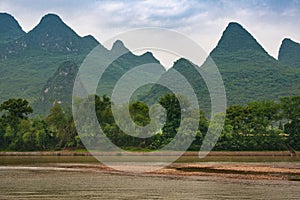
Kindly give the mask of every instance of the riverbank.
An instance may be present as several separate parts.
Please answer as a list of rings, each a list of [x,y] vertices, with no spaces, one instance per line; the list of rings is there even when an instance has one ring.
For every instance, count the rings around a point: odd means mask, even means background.
[[[29,152],[31,151],[25,152],[3,151],[2,153],[0,150],[0,156],[92,156],[91,152],[85,151],[77,151],[63,150],[61,151],[35,151]],[[288,151],[213,151],[208,153],[206,152],[201,152],[200,155],[215,156],[291,156],[290,152]],[[134,156],[150,154],[155,155],[175,155],[178,153],[176,152],[158,152],[160,153],[152,152],[126,152],[122,153],[108,152],[93,152],[93,155],[117,155],[115,154],[122,156],[122,155],[127,156],[132,155]],[[199,152],[197,151],[188,151],[183,154],[183,156],[199,156]],[[299,156],[300,153],[295,154]]]
[[[257,180],[277,180],[296,181],[300,181],[300,163],[266,163],[262,164],[252,163],[193,163],[195,164],[187,163],[175,163],[163,168],[158,170],[145,173],[126,172],[118,171],[104,165],[100,164],[96,164],[91,165],[87,164],[57,164],[52,167],[60,167],[60,169],[70,170],[102,172],[115,174],[136,175],[161,176],[173,177],[208,177],[232,179]],[[131,169],[135,169],[134,171],[138,172],[141,166],[137,165],[130,165]],[[128,166],[124,166],[125,170]]]
[[[157,167],[157,163],[144,165],[136,162],[130,163],[117,163],[113,164],[113,169],[101,163],[96,160],[92,160],[92,157],[73,157],[55,156],[31,157],[14,156],[10,157],[0,157],[0,169],[30,170],[63,171],[94,172],[117,174],[122,175],[135,175],[160,176],[164,176],[176,178],[181,177],[206,177],[252,180],[273,180],[296,181],[300,181],[300,161],[290,162],[281,161],[283,162],[218,162],[216,159],[212,162],[176,162],[163,168]],[[141,172],[149,171],[145,173]]]
[[[296,181],[300,181],[300,163],[288,163],[282,162],[284,163],[208,163],[186,164],[174,164],[167,169],[163,169],[162,172],[164,173],[188,176],[211,176],[221,178],[241,179],[254,180],[281,180]]]
[[[300,181],[300,156],[291,157],[289,152],[270,152],[210,152],[206,158],[199,158],[199,152],[187,152],[173,163],[166,167],[146,173],[142,175],[157,176],[180,177],[207,177],[252,180],[273,180]],[[117,158],[130,160],[131,164],[127,165],[116,163],[117,167],[113,169],[101,163],[88,152],[58,151],[53,152],[48,151],[46,152],[0,152],[0,168],[7,168],[37,170],[57,170],[66,171],[73,170],[81,172],[89,171],[106,173],[129,174],[127,173],[136,174],[142,170],[141,156],[145,154],[136,152],[132,154],[118,154]],[[155,154],[158,160],[162,157],[168,155],[175,155],[175,152],[165,152],[165,154]],[[105,153],[106,156],[112,155],[116,157],[114,152]],[[144,157],[142,161],[147,162],[148,156]],[[102,153],[93,153],[100,155],[105,155]],[[152,163],[155,168],[156,163]]]
[[[191,177],[198,178],[209,177],[219,179],[253,180],[271,180],[294,181],[300,181],[300,163],[266,163],[262,164],[252,163],[187,163],[184,164],[180,163],[174,163],[164,168],[158,170],[145,173],[139,173],[141,166],[137,165],[130,165],[129,167],[134,170],[130,172],[116,170],[100,163],[95,164],[77,163],[44,163],[40,164],[34,163],[36,164],[22,166],[18,165],[8,166],[9,165],[0,166],[0,170],[8,169],[12,170],[49,171],[66,171],[89,172],[124,175],[145,176],[179,178]],[[123,166],[124,170],[129,166]],[[122,168],[121,164],[118,168]]]

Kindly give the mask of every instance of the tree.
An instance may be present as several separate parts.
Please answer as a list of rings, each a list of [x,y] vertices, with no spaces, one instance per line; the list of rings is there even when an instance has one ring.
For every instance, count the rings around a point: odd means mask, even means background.
[[[181,109],[180,104],[175,94],[166,94],[166,95],[161,98],[160,98],[159,102],[166,110],[167,117],[165,126],[163,128],[163,132],[166,138],[172,138],[175,136],[180,125],[181,117]]]
[[[27,119],[29,114],[33,112],[33,110],[30,105],[29,107],[29,103],[27,100],[21,99],[9,99],[1,104],[0,107],[0,111],[3,112],[2,118],[5,119],[6,122],[10,124],[15,125],[22,119]]]
[[[111,125],[115,123],[113,115],[112,116],[111,105],[112,103],[109,97],[105,95],[101,98],[100,97],[96,95],[95,98],[95,107],[97,118],[100,124],[101,125],[105,126],[105,124],[109,124]]]
[[[195,112],[199,112],[199,117],[200,115],[198,130],[194,140],[189,149],[190,150],[198,150],[200,149],[204,138],[207,132],[208,128],[209,122],[205,115],[204,111],[200,110],[201,111],[195,110],[193,110],[192,116]]]
[[[149,108],[146,103],[140,102],[134,102],[129,105],[129,110],[131,117],[135,124],[136,124],[139,126],[144,127],[147,125],[149,125],[151,120],[149,114]],[[140,143],[139,146],[146,148],[149,146],[151,138],[149,137],[145,137],[147,138],[139,139]],[[136,127],[135,132],[139,135],[147,136],[147,133],[144,132],[144,130],[137,128]],[[149,129],[146,131],[150,131],[152,132],[156,130],[150,130]]]
[[[45,121],[49,126],[50,131],[53,133],[56,140],[57,145],[55,146],[58,148],[64,147],[66,143],[65,130],[66,125],[67,121],[65,114],[63,110],[59,104],[56,104],[51,108],[50,113],[47,117]]]
[[[19,125],[22,120],[26,120],[28,119],[28,115],[33,112],[33,111],[27,100],[21,99],[9,99],[1,104],[0,107],[0,111],[2,112],[2,116],[0,120],[1,128],[0,127],[0,132],[4,133],[4,136],[2,133],[3,144],[6,146],[3,148],[19,149],[22,145],[22,138],[17,134],[19,129]]]
[[[284,118],[286,122],[284,125],[284,132],[288,134],[288,136],[287,143],[295,149],[300,151],[300,97],[287,97],[280,99],[282,112],[283,118]]]

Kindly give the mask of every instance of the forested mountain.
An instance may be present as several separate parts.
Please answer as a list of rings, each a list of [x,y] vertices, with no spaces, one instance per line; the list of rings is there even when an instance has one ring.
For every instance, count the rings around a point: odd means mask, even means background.
[[[296,68],[295,65],[291,66],[284,65],[269,55],[250,33],[239,24],[234,22],[228,25],[217,45],[210,54],[210,56],[217,66],[224,82],[228,104],[229,105],[237,104],[244,105],[248,102],[266,100],[273,100],[283,96],[296,95],[300,95],[300,68]],[[208,111],[210,107],[210,97],[205,82],[199,75],[196,68],[187,59],[180,59],[174,63],[173,67],[161,78],[168,80],[168,74],[175,70],[181,73],[188,80],[195,90],[199,100],[201,109]],[[152,97],[156,99],[168,91],[158,86],[154,86],[150,94],[146,98]],[[291,45],[285,47],[286,54],[292,50],[291,56],[296,64],[297,55],[300,51]],[[209,65],[209,59],[201,67]]]
[[[25,33],[22,29],[18,22],[14,19],[14,17],[9,14],[5,13],[0,13],[0,25],[1,23],[0,30],[0,44],[6,43],[14,40],[24,35],[25,35]]]
[[[3,44],[0,45],[0,56],[1,60],[0,65],[0,81],[1,93],[0,102],[12,98],[24,98],[29,100],[35,106],[37,106],[35,110],[39,113],[43,113],[48,112],[53,102],[62,102],[66,105],[71,103],[71,99],[73,83],[79,66],[88,53],[100,43],[91,36],[81,37],[63,22],[58,15],[48,14],[44,16],[36,27],[27,33],[23,32],[21,28],[13,18],[7,14],[1,14],[0,19],[6,31],[9,27],[13,27],[10,23],[15,22],[15,25],[22,34],[15,34],[18,36]],[[99,95],[102,95],[111,93],[113,86],[122,75],[130,69],[138,65],[149,63],[160,63],[148,52],[140,56],[133,55],[124,45],[121,41],[116,41],[110,51],[103,47],[103,50],[112,54],[117,54],[124,51],[128,52],[112,63],[107,70],[99,84]],[[7,15],[12,19],[6,21]],[[0,40],[5,38],[4,33]]]
[[[62,63],[52,77],[50,77],[45,85],[42,89],[41,95],[39,99],[35,102],[34,106],[37,111],[44,114],[49,112],[51,108],[55,103],[60,104],[62,104],[65,109],[71,108],[72,97],[73,85],[74,82],[78,71],[78,67],[75,62],[69,61],[65,61],[67,62]]]
[[[160,132],[149,139],[138,138],[129,136],[122,131],[115,122],[111,109],[112,101],[111,96],[117,82],[126,77],[122,85],[126,90],[127,82],[134,80],[138,82],[148,76],[162,74],[158,83],[167,83],[182,92],[186,90],[182,80],[175,78],[172,74],[179,72],[189,83],[193,88],[199,100],[200,109],[210,111],[210,96],[204,80],[199,74],[199,69],[212,66],[209,57],[200,68],[184,58],[178,59],[171,68],[167,71],[151,53],[147,52],[142,55],[136,55],[129,51],[122,41],[116,41],[110,50],[105,48],[91,36],[81,37],[61,20],[57,15],[51,14],[44,16],[36,27],[26,34],[18,23],[11,15],[3,13],[0,16],[0,108],[1,112],[0,127],[1,150],[38,150],[72,148],[83,148],[82,143],[78,137],[72,114],[67,108],[71,108],[73,85],[81,63],[90,51],[98,45],[103,55],[110,57],[125,53],[112,62],[104,72],[99,82],[95,97],[96,107],[96,114],[102,127],[113,142],[124,148],[138,148],[157,149],[169,143],[176,133],[181,121],[181,113],[186,108],[180,108],[179,101],[167,88],[156,85],[146,85],[133,94],[132,100],[141,100],[150,103],[158,102],[167,110],[167,122]],[[300,96],[300,44],[288,39],[283,40],[280,50],[278,60],[269,55],[250,33],[238,23],[230,23],[224,32],[217,45],[210,55],[218,67],[224,82],[228,103],[227,112],[224,129],[214,150],[283,150],[288,145],[299,151],[299,113],[300,97],[289,97],[296,95]],[[136,123],[144,125],[150,123],[149,108],[144,102],[130,102],[129,107],[131,116]],[[189,149],[198,150],[206,133],[209,122],[200,110],[200,119],[196,138]],[[136,67],[150,63],[137,74],[131,73]],[[79,83],[80,90],[94,100],[93,94],[87,94],[85,86]],[[40,117],[28,116],[33,112],[37,114],[41,114],[48,117]],[[185,101],[187,108],[190,102]],[[188,130],[186,137],[190,137]]]
[[[139,56],[136,55],[131,52],[124,46],[123,42],[117,40],[113,45],[111,50],[110,51],[111,55],[112,54],[118,55],[124,53],[122,52],[127,52],[112,62],[108,67],[99,81],[98,87],[97,90],[97,95],[101,96],[106,95],[111,96],[112,92],[113,92],[114,86],[125,73],[138,66],[140,66],[144,64],[149,64],[153,63],[158,64],[160,65],[160,70],[161,70],[165,71],[165,69],[153,55],[152,53],[148,52],[145,53]],[[138,80],[141,77],[131,77]],[[146,89],[142,91],[145,92],[149,92]],[[155,73],[157,72],[152,72]]]
[[[216,48],[212,51],[210,55],[218,67],[223,79],[225,86],[229,105],[236,104],[245,104],[246,102],[270,99],[277,99],[278,97],[292,95],[299,95],[300,91],[295,88],[291,90],[291,86],[295,84],[300,84],[300,70],[282,65],[275,59],[269,55],[247,30],[237,23],[230,23],[224,32]]]
[[[33,54],[51,53],[56,54],[74,54],[76,55],[84,53],[84,54],[89,53],[92,48],[99,44],[97,40],[89,35],[90,36],[81,37],[76,33],[60,19],[60,17],[54,14],[46,14],[41,20],[38,25],[33,28],[32,30],[25,34],[19,34],[19,37],[7,44],[1,46],[1,53],[2,59],[5,55],[7,59],[8,58],[16,58],[13,56],[34,56]],[[5,30],[10,24],[5,22],[3,25]]]
[[[0,85],[1,91],[0,102],[12,98],[26,98],[37,107],[36,112],[41,113],[46,112],[54,102],[62,102],[66,105],[71,103],[71,89],[79,66],[88,53],[100,43],[91,36],[81,37],[61,20],[59,16],[52,14],[48,14],[43,17],[37,26],[27,33],[24,32],[16,20],[8,14],[2,13],[0,17],[1,26],[0,31]],[[298,44],[289,39],[283,41],[279,54],[279,61],[269,55],[250,33],[237,23],[230,23],[226,29],[217,45],[210,55],[218,67],[224,82],[229,105],[236,104],[244,104],[251,101],[258,101],[268,99],[276,99],[283,96],[300,95],[300,63],[299,59],[300,49]],[[99,45],[109,54],[116,54],[124,51],[128,52],[113,62],[105,72],[99,83],[97,94],[101,96],[105,94],[110,95],[116,83],[124,74],[138,65],[149,63],[159,64],[158,60],[149,52],[139,56],[135,55],[129,51],[121,41],[116,41],[110,51]],[[202,108],[208,110],[210,106],[210,98],[205,84],[202,78],[198,76],[193,65],[187,60],[181,57],[160,79],[167,81],[170,73],[175,70],[181,73],[195,89]],[[147,86],[135,94],[140,99],[155,102],[161,95],[167,93],[166,89],[158,86],[151,87]]]
[[[1,73],[0,82],[1,93],[0,102],[1,102],[10,98],[23,98],[28,99],[31,103],[37,100],[40,94],[42,87],[64,61],[71,60],[77,64],[79,64],[92,49],[99,44],[92,36],[80,37],[56,15],[52,14],[48,14],[42,18],[39,24],[32,30],[27,33],[20,34],[15,38],[3,44],[0,44],[0,75]],[[11,26],[11,21],[15,21],[13,19],[9,20],[4,20],[7,14],[2,14],[0,17],[1,24],[1,28],[6,29]],[[19,33],[22,29],[19,28]]]
[[[34,103],[34,107],[37,112],[41,114],[47,114],[52,106],[56,103],[61,104],[64,109],[71,109],[73,86],[78,70],[79,66],[75,63],[71,61],[67,61],[62,63],[52,77],[50,77],[44,87],[42,88],[40,98]],[[128,52],[116,60],[110,65],[108,67],[99,81],[97,92],[99,96],[106,95],[111,96],[114,86],[121,77],[123,75],[128,71],[136,66],[144,64],[154,63],[158,64],[159,62],[155,59],[151,53],[146,53],[140,56],[137,56],[128,51],[121,41],[116,41],[111,50],[107,52],[113,54],[119,52]],[[80,84],[79,86],[84,93],[85,90],[84,85]],[[165,70],[163,66],[161,66],[161,70]],[[137,79],[140,77],[135,77],[133,78]]]
[[[279,52],[278,60],[283,64],[287,65],[287,66],[296,68],[300,68],[300,44],[293,41],[293,40],[285,38],[282,42]]]

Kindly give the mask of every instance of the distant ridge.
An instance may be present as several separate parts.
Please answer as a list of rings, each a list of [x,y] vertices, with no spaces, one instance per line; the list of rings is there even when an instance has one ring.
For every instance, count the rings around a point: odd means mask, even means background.
[[[124,45],[122,41],[118,40],[116,40],[113,45],[111,49],[111,52],[117,54],[121,54],[125,53],[129,51]]]

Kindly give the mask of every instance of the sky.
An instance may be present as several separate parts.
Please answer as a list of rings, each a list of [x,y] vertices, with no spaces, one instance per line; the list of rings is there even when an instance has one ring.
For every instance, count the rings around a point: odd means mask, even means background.
[[[201,1],[193,0],[184,0],[180,1],[166,0],[118,0],[112,1],[100,0],[14,0],[0,0],[0,12],[6,12],[12,14],[20,24],[24,31],[28,32],[37,25],[41,18],[48,13],[54,13],[59,15],[65,23],[69,25],[75,32],[82,36],[91,34],[101,43],[116,35],[133,29],[149,27],[155,27],[171,29],[180,32],[193,40],[197,43],[208,53],[216,46],[222,34],[229,22],[235,21],[239,23],[251,33],[270,55],[277,58],[279,48],[283,38],[290,38],[296,42],[300,42],[300,0],[205,0]]]

